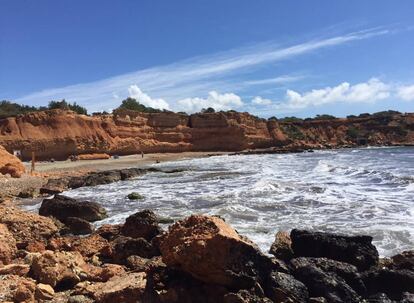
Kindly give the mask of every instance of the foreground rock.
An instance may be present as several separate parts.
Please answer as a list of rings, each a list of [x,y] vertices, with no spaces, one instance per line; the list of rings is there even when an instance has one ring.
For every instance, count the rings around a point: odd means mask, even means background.
[[[6,225],[16,242],[17,249],[22,249],[27,248],[38,243],[47,243],[47,240],[57,233],[59,230],[54,221],[49,218],[26,212],[20,210],[15,208],[0,206],[0,223]]]
[[[0,224],[0,266],[3,264],[8,264],[11,262],[15,255],[17,251],[16,242],[13,236],[8,229],[6,225],[2,224]]]
[[[125,222],[121,230],[121,233],[126,236],[134,238],[143,238],[150,241],[162,231],[158,225],[158,221],[155,213],[150,210],[145,210],[140,212],[139,212],[128,217]]]
[[[88,201],[81,201],[61,195],[55,195],[55,197],[51,199],[44,199],[41,206],[39,210],[39,214],[45,216],[52,216],[60,220],[65,223],[65,219],[69,217],[74,217],[82,219],[91,222],[101,220],[107,217],[106,210],[97,203]]]
[[[245,288],[252,287],[256,281],[260,279],[272,270],[272,264],[269,258],[265,256],[248,240],[243,238],[220,218],[203,216],[198,215],[194,215],[184,220],[176,223],[170,227],[168,233],[161,238],[160,243],[160,250],[164,261],[167,265],[180,269],[190,274],[194,277],[208,283],[212,283],[230,287]]]
[[[358,267],[362,271],[378,264],[379,259],[378,252],[372,242],[372,237],[368,236],[345,236],[333,234],[293,229],[291,233],[292,247],[295,256],[312,257],[323,257],[352,264]]]
[[[7,175],[9,175],[14,178],[19,178],[24,174],[25,170],[25,168],[23,164],[20,159],[13,155],[8,152],[7,151],[4,147],[0,145],[0,174]]]

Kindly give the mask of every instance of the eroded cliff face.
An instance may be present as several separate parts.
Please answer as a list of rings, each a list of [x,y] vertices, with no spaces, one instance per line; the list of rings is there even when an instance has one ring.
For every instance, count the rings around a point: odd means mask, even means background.
[[[71,111],[49,110],[0,120],[0,142],[8,151],[21,150],[24,159],[31,158],[31,151],[35,151],[37,159],[65,159],[72,154],[103,153],[123,155],[144,152],[223,151],[238,151],[246,149],[277,147],[308,147],[313,148],[336,147],[361,144],[383,145],[404,144],[414,144],[414,114],[379,116],[372,116],[365,118],[325,120],[316,120],[292,123],[261,119],[247,113],[227,112],[187,115],[175,113],[140,113],[128,111],[119,112],[115,115],[90,116],[78,115]]]

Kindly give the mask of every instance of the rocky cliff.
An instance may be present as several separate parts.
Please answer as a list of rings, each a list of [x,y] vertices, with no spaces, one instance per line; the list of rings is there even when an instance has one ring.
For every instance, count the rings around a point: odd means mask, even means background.
[[[414,144],[414,114],[387,114],[347,119],[315,120],[292,122],[283,122],[261,119],[247,113],[229,112],[209,113],[189,115],[174,113],[141,113],[129,111],[123,111],[113,115],[88,116],[76,114],[70,111],[51,110],[42,112],[36,112],[0,120],[0,142],[8,151],[21,150],[24,159],[30,159],[31,151],[35,151],[38,159],[65,159],[72,154],[103,153],[123,155],[144,152],[223,151],[238,151],[248,149],[276,147],[294,148],[298,147],[311,148],[326,148],[369,144],[374,145],[387,145]]]

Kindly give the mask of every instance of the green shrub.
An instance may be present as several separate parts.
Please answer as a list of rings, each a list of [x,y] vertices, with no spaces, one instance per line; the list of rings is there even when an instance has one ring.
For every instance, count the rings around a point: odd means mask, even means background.
[[[139,112],[152,113],[157,113],[162,112],[161,110],[150,107],[148,107],[140,103],[135,99],[130,97],[128,97],[128,98],[122,101],[122,103],[115,111],[119,109],[123,109],[135,111]]]

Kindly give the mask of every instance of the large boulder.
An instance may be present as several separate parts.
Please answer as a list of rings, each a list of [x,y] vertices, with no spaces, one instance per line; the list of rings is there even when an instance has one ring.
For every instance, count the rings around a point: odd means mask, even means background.
[[[210,283],[237,288],[249,288],[253,286],[257,280],[261,280],[261,278],[268,275],[273,268],[273,264],[269,258],[262,254],[253,243],[240,235],[220,218],[197,215],[193,215],[170,226],[168,233],[162,236],[159,246],[164,262],[169,266],[180,269],[205,282]]]
[[[4,207],[0,206],[0,223],[6,225],[16,241],[16,245],[18,249],[25,249],[31,244],[39,242],[46,243],[49,238],[56,234],[59,230],[55,223],[52,219],[41,216],[10,207]]]
[[[17,251],[16,242],[6,225],[2,224],[0,224],[0,266],[3,264],[8,264],[11,262],[15,255]]]
[[[8,152],[4,147],[0,145],[0,174],[6,175],[7,174],[14,178],[19,178],[24,174],[25,170],[25,168],[23,164],[20,159],[13,155]]]
[[[324,257],[335,260],[349,263],[357,266],[359,270],[364,270],[378,264],[379,257],[378,252],[372,242],[372,237],[368,236],[346,236],[334,234],[293,229],[291,232],[292,248],[296,257]]]
[[[45,216],[52,216],[58,219],[63,222],[65,222],[65,219],[69,217],[75,217],[83,219],[90,222],[101,220],[107,217],[106,210],[97,203],[88,201],[78,201],[75,199],[61,195],[56,195],[51,199],[44,199],[41,206],[39,210],[39,214]]]
[[[143,238],[150,241],[161,232],[158,222],[157,217],[153,211],[149,210],[143,210],[145,211],[138,212],[128,217],[125,222],[120,232],[125,236],[136,238]]]

